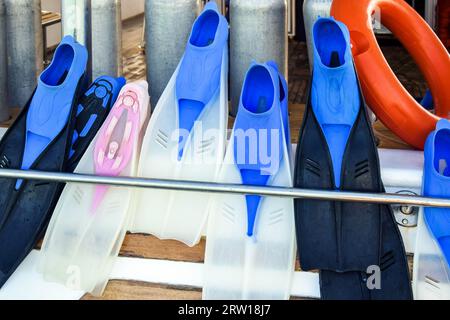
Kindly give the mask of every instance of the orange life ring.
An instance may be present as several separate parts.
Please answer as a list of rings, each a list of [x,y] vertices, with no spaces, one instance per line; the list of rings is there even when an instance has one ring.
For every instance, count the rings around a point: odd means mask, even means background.
[[[350,30],[354,59],[366,101],[381,121],[404,141],[416,148],[423,149],[425,141],[429,133],[434,129],[439,117],[450,118],[450,55],[437,36],[419,14],[403,0],[333,0],[331,15],[346,24]],[[402,85],[393,72],[384,57],[375,37],[372,27],[372,15],[380,13],[382,24],[391,30],[409,52],[421,70],[429,86],[433,96],[436,115],[431,114],[421,107]]]

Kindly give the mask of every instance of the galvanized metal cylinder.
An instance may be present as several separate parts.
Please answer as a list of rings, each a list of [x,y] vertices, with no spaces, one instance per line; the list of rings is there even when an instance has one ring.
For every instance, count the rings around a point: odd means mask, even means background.
[[[304,0],[303,10],[304,20],[306,37],[310,69],[312,70],[313,64],[313,46],[312,31],[314,24],[318,19],[320,15],[320,17],[329,17],[332,3],[332,0]]]
[[[203,0],[205,5],[208,2],[216,2],[216,5],[217,3],[219,9],[224,16],[226,12],[226,6],[227,0]]]
[[[149,91],[152,102],[152,107],[154,108],[175,70],[184,52],[193,23],[201,7],[201,1],[197,0],[146,0],[145,10],[146,28],[146,48],[147,70],[147,80],[149,83]]]
[[[92,52],[91,9],[91,0],[61,0],[62,24],[62,30],[63,36],[69,35],[73,36],[76,40],[87,48],[89,55],[89,60],[87,68],[87,76],[90,81],[92,78]]]
[[[429,0],[425,1],[425,19],[430,26],[433,30],[436,30],[436,9],[438,0]]]
[[[242,87],[245,75],[252,61],[255,60],[261,62],[269,60],[273,60],[277,62],[281,72],[287,77],[288,34],[287,31],[287,5],[285,0],[231,0],[229,9],[230,13],[230,23],[231,27],[230,36],[230,66],[231,114],[236,116]]]
[[[6,25],[7,33],[8,95],[9,106],[22,107],[27,103],[35,88],[37,83],[37,77],[43,69],[43,37],[41,19],[41,0],[6,0]]]
[[[5,4],[4,0],[0,0],[0,122],[6,121],[9,117],[9,109],[7,99],[7,75],[6,40],[6,25]]]
[[[121,0],[94,0],[91,5],[92,9],[92,75],[93,79],[103,75],[118,76],[122,74],[122,57],[121,53],[122,47],[122,31],[121,8]]]

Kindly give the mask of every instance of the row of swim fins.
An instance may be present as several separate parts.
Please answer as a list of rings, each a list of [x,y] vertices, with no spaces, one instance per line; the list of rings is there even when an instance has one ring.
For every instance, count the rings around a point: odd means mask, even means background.
[[[149,99],[146,82],[138,82],[125,85],[125,79],[99,78],[86,92],[83,77],[87,56],[85,49],[70,38],[65,38],[57,50],[52,65],[41,75],[38,87],[30,102],[0,143],[1,167],[110,176],[137,177],[330,190],[384,192],[376,146],[353,63],[349,33],[345,25],[333,19],[319,19],[313,30],[315,61],[309,97],[296,155],[292,151],[289,123],[287,83],[274,62],[252,63],[243,84],[238,114],[228,141],[228,23],[211,1],[195,22],[183,57],[148,122]],[[325,299],[412,299],[407,259],[400,234],[389,205],[267,197],[124,188],[72,183],[64,184],[2,179],[3,191],[0,196],[0,287],[6,281],[33,247],[48,225],[43,244],[39,270],[47,280],[98,295],[102,294],[127,231],[152,234],[162,239],[176,239],[192,247],[199,242],[206,226],[206,248],[203,291],[203,299],[289,299],[298,249],[302,270],[320,270],[321,296]],[[445,209],[426,209],[422,219],[428,222],[419,228],[420,252],[416,257],[415,293],[428,291],[429,279],[448,285],[449,239],[449,219]],[[426,158],[436,157],[425,169],[425,186],[442,185],[449,173],[446,164],[450,154],[445,151],[450,142],[450,124],[442,121],[427,148]],[[444,189],[424,188],[424,195],[447,196]],[[427,178],[427,168],[438,168]]]

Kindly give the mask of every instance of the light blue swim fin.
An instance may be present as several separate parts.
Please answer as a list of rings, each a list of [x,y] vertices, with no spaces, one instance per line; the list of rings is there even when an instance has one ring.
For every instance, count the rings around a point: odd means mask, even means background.
[[[150,120],[145,136],[140,161],[139,176],[157,179],[212,182],[216,181],[224,156],[227,136],[228,112],[228,22],[220,13],[215,2],[209,2],[195,22],[183,56],[178,67],[157,104]],[[199,242],[207,217],[208,208],[211,196],[207,194],[183,192],[179,191],[168,192],[160,190],[140,190],[137,195],[136,215],[131,232],[148,233],[162,239],[174,239],[191,246]]]
[[[250,195],[216,195],[211,206],[207,237],[203,294],[204,299],[223,299],[227,300],[244,299],[288,299],[290,295],[290,286],[295,264],[295,244],[294,207],[292,199],[288,199]],[[284,79],[273,62],[262,64],[252,64],[244,82],[238,113],[219,178],[220,183],[242,184],[247,185],[292,187],[292,177],[290,155],[291,144],[288,137],[285,124],[289,122],[287,108],[287,88],[283,85]]]
[[[419,215],[414,262],[413,280],[414,298],[420,300],[450,300],[450,209],[442,208],[421,208]],[[450,198],[450,124],[448,120],[442,119],[437,123],[436,130],[431,133],[426,141],[424,152],[424,166],[422,192],[424,196],[431,197]]]
[[[428,138],[426,144],[424,153],[425,159],[424,169],[423,192],[423,196],[449,198],[450,196],[450,122],[444,119],[439,121],[434,132]],[[450,210],[443,208],[424,208],[424,217],[427,224],[432,233],[438,242],[446,261],[450,266]]]
[[[56,50],[51,64],[39,77],[37,87],[32,97],[0,142],[0,168],[61,172],[65,170],[71,140],[69,124],[73,119],[78,98],[84,90],[84,77],[88,56],[86,48],[75,41],[74,37],[66,36]],[[0,179],[3,190],[0,195],[0,288],[32,249],[44,229],[61,193],[63,184],[38,181],[29,181],[6,179]]]

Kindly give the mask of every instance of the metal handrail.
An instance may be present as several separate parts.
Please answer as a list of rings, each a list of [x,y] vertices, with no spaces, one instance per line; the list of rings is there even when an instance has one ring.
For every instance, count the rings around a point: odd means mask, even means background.
[[[110,177],[81,174],[62,173],[5,169],[0,169],[0,178],[35,180],[51,182],[59,182],[89,184],[97,184],[124,187],[143,188],[197,192],[238,194],[245,195],[254,195],[309,199],[318,200],[339,201],[372,203],[383,204],[395,204],[428,207],[450,208],[450,199],[434,198],[418,196],[383,193],[374,193],[319,190],[294,188],[276,187],[250,186],[246,185],[213,183],[186,181],[149,179],[145,178],[117,177]]]

